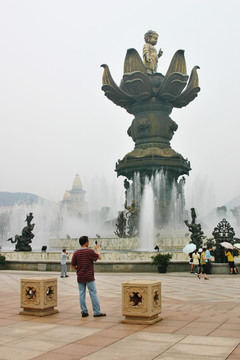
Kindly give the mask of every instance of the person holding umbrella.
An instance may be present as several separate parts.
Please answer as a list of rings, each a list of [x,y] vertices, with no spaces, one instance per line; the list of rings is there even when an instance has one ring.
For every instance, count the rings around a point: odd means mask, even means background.
[[[193,259],[193,253],[189,253],[189,264],[191,265],[190,269],[190,273],[194,273],[193,268],[194,270]]]
[[[206,280],[210,280],[209,279],[206,275],[207,271],[206,250],[208,249],[204,248],[203,249],[201,255],[201,261],[200,259],[201,265],[201,272],[202,273],[198,274],[198,278],[201,279],[202,274],[204,275],[204,279]]]
[[[192,254],[195,250],[196,249],[196,245],[194,243],[190,243],[188,244],[183,248],[183,252],[186,254],[188,254],[189,258],[190,256],[189,263],[191,266],[191,271],[189,272],[193,273],[193,263]]]

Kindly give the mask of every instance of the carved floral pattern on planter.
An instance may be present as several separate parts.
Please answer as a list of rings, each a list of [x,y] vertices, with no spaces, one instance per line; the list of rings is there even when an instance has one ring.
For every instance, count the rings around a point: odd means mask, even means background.
[[[157,306],[159,302],[159,296],[158,291],[155,291],[154,294],[153,298],[153,302],[154,306]]]
[[[138,306],[140,302],[141,304],[142,302],[142,296],[139,295],[139,292],[134,292],[128,296],[131,298],[129,300],[132,304],[132,306]]]
[[[160,286],[156,286],[152,288],[152,309],[155,310],[158,308],[162,309],[161,308],[161,286],[159,285]]]
[[[44,304],[55,303],[57,299],[57,295],[56,284],[55,282],[49,282],[44,284],[44,292],[46,296],[45,296],[44,300]]]
[[[27,305],[31,304],[38,305],[40,302],[39,296],[40,288],[38,284],[36,282],[35,284],[33,283],[26,282],[22,284],[23,302],[23,304]]]
[[[54,295],[54,291],[53,286],[49,286],[47,289],[46,294],[47,299],[51,300],[52,299]]]
[[[26,297],[27,299],[31,299],[31,300],[35,298],[36,298],[36,289],[33,288],[35,287],[28,287],[25,289],[26,293]]]
[[[154,286],[152,289],[152,309],[154,309],[152,310],[161,309],[161,286]]]
[[[147,288],[143,287],[136,287],[130,286],[132,287],[125,287],[124,290],[125,303],[124,301],[125,310],[130,312],[135,311],[137,312],[141,311],[141,313],[147,312]]]

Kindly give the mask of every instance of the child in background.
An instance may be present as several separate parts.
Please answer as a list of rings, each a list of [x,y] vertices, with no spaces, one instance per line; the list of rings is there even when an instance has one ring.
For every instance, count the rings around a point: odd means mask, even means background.
[[[66,263],[68,256],[68,252],[67,254],[66,249],[63,249],[61,257],[61,278],[68,277],[70,277],[67,274],[67,267]]]

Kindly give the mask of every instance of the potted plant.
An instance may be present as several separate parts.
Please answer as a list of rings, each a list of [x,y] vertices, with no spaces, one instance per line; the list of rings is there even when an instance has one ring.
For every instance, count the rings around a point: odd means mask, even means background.
[[[0,269],[4,269],[5,268],[6,260],[5,256],[1,255],[0,256]]]
[[[152,259],[152,265],[157,265],[158,267],[158,272],[161,273],[165,273],[167,270],[167,268],[172,258],[172,254],[168,253],[164,254],[159,253],[156,255],[151,257]]]

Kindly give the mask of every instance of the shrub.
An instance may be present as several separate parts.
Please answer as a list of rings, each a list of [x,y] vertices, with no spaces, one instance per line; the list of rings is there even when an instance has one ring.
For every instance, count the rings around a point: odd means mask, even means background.
[[[1,255],[0,256],[0,265],[5,265],[6,261],[6,260],[5,256]]]
[[[172,258],[172,254],[169,253],[165,254],[158,253],[157,255],[151,257],[152,259],[152,265],[169,265]]]

